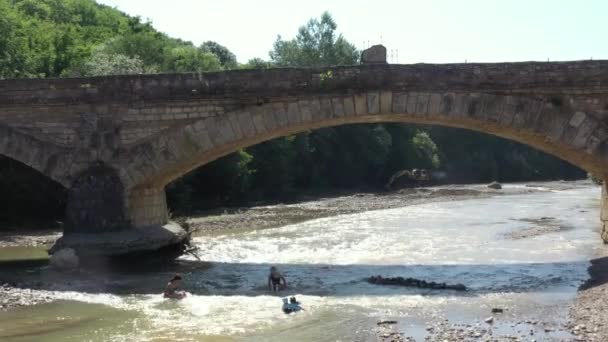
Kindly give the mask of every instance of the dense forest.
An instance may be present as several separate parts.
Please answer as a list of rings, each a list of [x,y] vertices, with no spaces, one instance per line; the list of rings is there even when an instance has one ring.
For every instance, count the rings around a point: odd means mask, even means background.
[[[336,190],[378,190],[394,172],[407,168],[422,168],[444,171],[444,182],[474,182],[567,179],[585,177],[584,172],[570,164],[517,143],[491,136],[465,130],[397,124],[360,124],[321,129],[269,141],[234,153],[196,170],[167,186],[169,205],[173,211],[184,214],[196,210],[227,205],[240,205],[261,200],[284,200],[304,192],[311,194]],[[208,41],[198,46],[183,40],[172,38],[154,29],[152,24],[90,0],[0,0],[0,79],[19,78],[69,77],[162,72],[211,71],[231,69],[320,66],[357,64],[361,53],[345,37],[337,33],[337,26],[329,13],[323,13],[320,18],[313,18],[300,28],[293,39],[277,38],[267,58],[255,58],[241,65],[229,49],[216,42]],[[15,161],[0,155],[0,221],[13,221],[35,216],[43,220],[62,218],[66,194],[65,189]]]

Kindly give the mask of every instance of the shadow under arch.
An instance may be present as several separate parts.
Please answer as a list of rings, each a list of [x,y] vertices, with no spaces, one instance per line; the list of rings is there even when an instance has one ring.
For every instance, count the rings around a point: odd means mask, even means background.
[[[39,171],[19,161],[4,155],[0,155],[0,191],[1,195],[0,200],[0,221],[5,223],[20,224],[48,223],[55,220],[63,220],[67,198],[67,187]]]

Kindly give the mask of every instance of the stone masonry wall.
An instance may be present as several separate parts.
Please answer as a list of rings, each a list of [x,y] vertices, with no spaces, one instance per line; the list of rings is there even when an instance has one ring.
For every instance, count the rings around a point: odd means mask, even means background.
[[[125,190],[122,182],[114,170],[102,164],[93,166],[80,174],[69,190],[65,222],[65,233],[77,232],[82,233],[102,233],[122,230],[128,228],[130,225],[126,218],[124,196]]]
[[[137,188],[132,190],[129,195],[128,206],[128,213],[130,222],[137,227],[156,225],[162,225],[166,223],[168,219],[168,213],[164,187],[159,188]]]
[[[608,91],[608,63],[604,61],[585,61],[587,62],[527,63],[417,65],[372,65],[318,69],[285,69],[230,71],[226,72],[120,76],[66,79],[24,80],[0,80],[0,122],[41,140],[62,146],[91,148],[87,138],[96,135],[92,140],[100,141],[102,136],[110,136],[116,146],[130,146],[154,134],[190,123],[194,120],[223,114],[243,107],[292,96],[306,96],[312,94],[352,94],[369,90],[480,92],[498,94],[523,94],[534,97],[553,96],[559,102],[564,94],[573,99],[583,96],[594,97],[606,105],[605,95]]]

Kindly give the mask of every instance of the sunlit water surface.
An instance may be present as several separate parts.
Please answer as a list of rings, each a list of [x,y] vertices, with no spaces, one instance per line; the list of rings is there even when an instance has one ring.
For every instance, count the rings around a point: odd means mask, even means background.
[[[212,262],[209,266],[183,272],[186,288],[195,294],[179,302],[164,300],[157,294],[120,295],[103,293],[51,292],[57,302],[0,313],[0,341],[222,341],[242,340],[337,341],[365,340],[374,336],[375,322],[384,319],[398,319],[400,329],[420,339],[425,335],[424,322],[440,317],[463,322],[483,320],[493,307],[507,308],[506,317],[554,318],[556,324],[565,319],[568,304],[573,300],[577,288],[587,277],[588,262],[599,245],[599,189],[589,185],[570,190],[434,203],[320,219],[274,229],[195,238],[202,260]],[[367,284],[363,279],[373,275],[414,277],[428,281],[462,283],[470,289],[467,293],[390,287]],[[270,265],[276,265],[289,281],[288,295],[297,295],[306,311],[290,315],[281,313],[281,300],[267,292],[266,279]],[[514,240],[510,234],[514,232],[533,232],[539,227],[549,226],[543,234]],[[158,276],[137,275],[139,282],[159,282],[159,293],[165,281]],[[197,259],[186,257],[184,263],[195,264]]]

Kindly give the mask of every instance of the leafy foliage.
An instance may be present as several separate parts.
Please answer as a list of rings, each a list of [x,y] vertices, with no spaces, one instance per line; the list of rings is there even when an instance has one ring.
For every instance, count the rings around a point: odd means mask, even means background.
[[[330,14],[324,11],[320,19],[310,19],[306,25],[299,28],[298,34],[294,39],[286,41],[279,36],[275,42],[273,50],[270,53],[270,57],[273,63],[278,66],[310,66],[349,65],[354,64],[359,61],[360,54],[354,45],[349,42],[341,35],[336,35],[337,25]]]
[[[224,46],[212,41],[206,41],[201,45],[200,50],[213,54],[218,58],[221,65],[224,69],[235,69],[238,65],[236,57],[231,51]]]
[[[108,53],[100,49],[99,49],[81,66],[74,67],[71,69],[67,69],[61,74],[65,76],[88,76],[132,74],[140,74],[153,72],[155,71],[154,67],[145,67],[143,62],[138,56],[132,57],[117,53]]]

